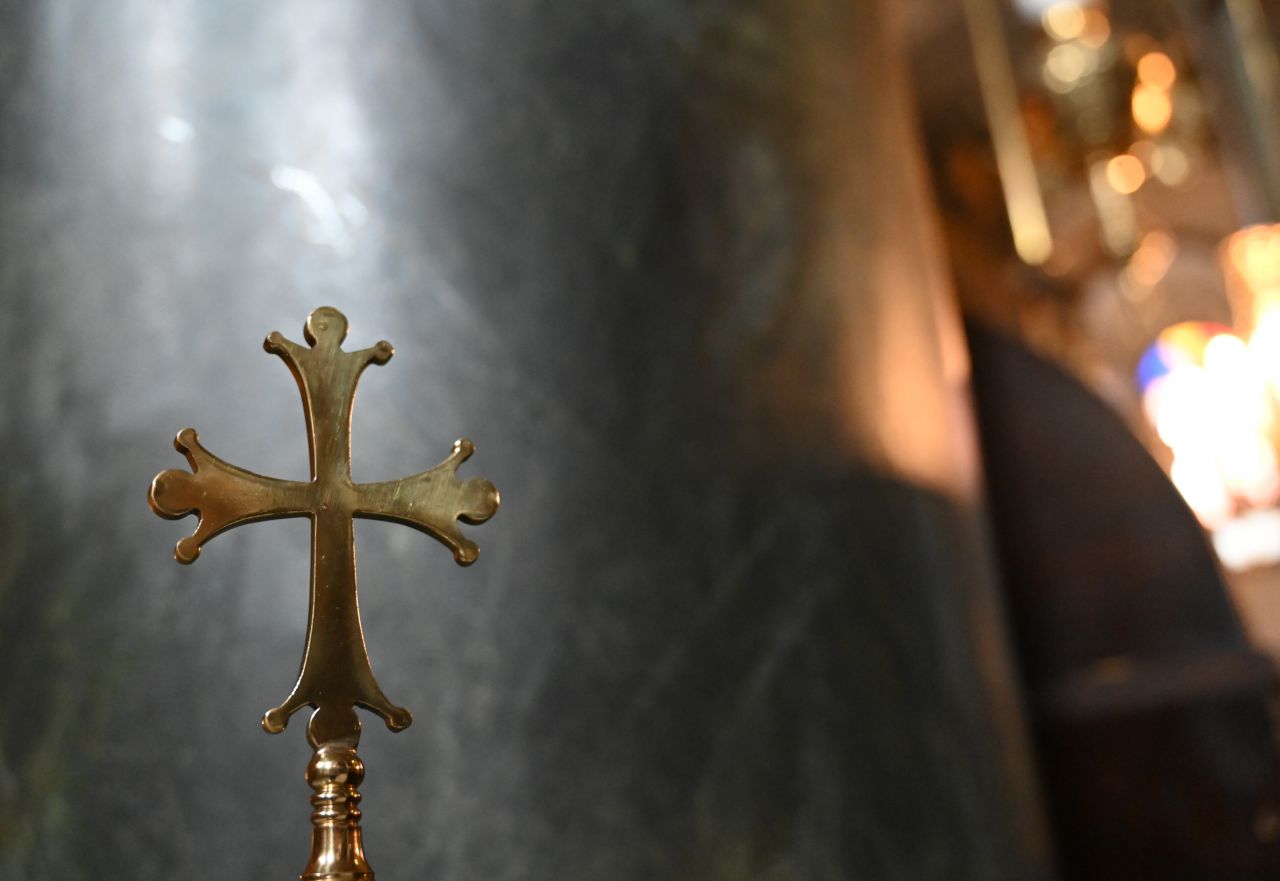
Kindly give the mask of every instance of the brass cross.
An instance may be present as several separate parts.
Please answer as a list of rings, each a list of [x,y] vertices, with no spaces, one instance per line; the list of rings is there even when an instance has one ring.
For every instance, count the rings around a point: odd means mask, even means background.
[[[415,527],[449,546],[458,564],[467,565],[477,560],[478,547],[458,530],[458,520],[479,525],[498,510],[499,493],[489,481],[476,478],[459,481],[455,471],[475,450],[468,439],[457,440],[449,457],[430,470],[398,480],[358,485],[351,478],[351,418],[356,385],[366,365],[387,363],[394,351],[386,340],[361,351],[347,352],[340,348],[349,328],[346,317],[336,309],[324,306],[310,313],[303,330],[308,347],[292,342],[275,331],[266,338],[264,349],[286,361],[301,391],[310,451],[310,482],[289,481],[258,475],[225,462],[202,447],[194,429],[186,428],[176,436],[175,446],[189,461],[192,472],[173,468],[156,475],[148,497],[155,513],[174,520],[196,511],[200,520],[194,533],[178,542],[174,554],[181,563],[193,563],[206,540],[244,523],[290,517],[309,517],[312,523],[312,559],[309,613],[305,649],[297,683],[285,701],[265,714],[261,723],[269,733],[283,732],[291,715],[306,704],[314,708],[307,735],[314,748],[337,744],[354,750],[361,726],[354,707],[358,705],[379,715],[391,730],[403,730],[413,721],[409,711],[390,702],[376,682],[366,650],[357,603],[353,516],[391,521]]]

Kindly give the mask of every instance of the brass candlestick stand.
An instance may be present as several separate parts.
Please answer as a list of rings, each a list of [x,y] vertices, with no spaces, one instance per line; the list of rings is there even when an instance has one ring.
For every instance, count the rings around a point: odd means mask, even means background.
[[[375,680],[365,646],[358,608],[353,517],[390,520],[419,529],[449,547],[460,566],[477,560],[478,547],[459,532],[458,521],[481,524],[495,513],[500,502],[496,487],[484,479],[457,480],[456,470],[475,450],[470,440],[457,440],[448,459],[428,471],[394,481],[358,485],[351,480],[351,419],[356,383],[367,365],[387,363],[394,351],[385,340],[356,353],[341,350],[349,326],[343,313],[325,306],[310,313],[304,328],[306,348],[272,332],[265,341],[265,351],[280,356],[290,368],[301,391],[310,452],[311,481],[295,482],[257,475],[223,461],[203,448],[191,427],[178,433],[174,446],[187,458],[192,471],[168,470],[157,475],[150,488],[149,503],[158,515],[175,520],[194,512],[200,518],[195,532],[177,543],[174,556],[182,563],[193,563],[207,539],[243,523],[290,517],[309,517],[312,523],[312,568],[306,644],[297,683],[283,703],[265,714],[261,724],[270,733],[283,732],[291,715],[305,705],[314,709],[306,731],[314,753],[305,776],[314,791],[312,849],[301,881],[372,881],[373,874],[363,855],[358,789],[365,772],[356,751],[361,731],[356,705],[379,715],[393,732],[411,725],[412,714],[388,700]]]

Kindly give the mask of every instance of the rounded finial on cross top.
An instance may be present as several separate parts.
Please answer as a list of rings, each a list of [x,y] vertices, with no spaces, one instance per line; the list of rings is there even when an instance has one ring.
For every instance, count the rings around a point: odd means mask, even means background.
[[[345,315],[335,308],[325,306],[316,309],[309,314],[304,326],[304,337],[311,347],[340,345],[346,338],[348,331],[348,321]]]

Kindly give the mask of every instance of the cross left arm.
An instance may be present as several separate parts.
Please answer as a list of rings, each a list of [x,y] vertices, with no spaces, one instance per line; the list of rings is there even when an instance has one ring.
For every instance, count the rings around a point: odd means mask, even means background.
[[[310,484],[276,479],[256,474],[229,464],[202,447],[195,429],[186,428],[175,437],[174,447],[188,459],[192,472],[172,468],[156,475],[147,498],[154,512],[169,519],[179,519],[193,512],[198,512],[199,522],[195,532],[177,543],[174,555],[179,562],[189,564],[199,556],[201,546],[215,535],[241,524],[263,520],[308,515],[310,511]]]

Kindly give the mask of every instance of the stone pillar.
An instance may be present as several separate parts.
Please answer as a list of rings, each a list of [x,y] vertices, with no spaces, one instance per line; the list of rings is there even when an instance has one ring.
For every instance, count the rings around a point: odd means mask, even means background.
[[[366,726],[363,822],[371,861],[386,878],[666,879],[1046,879],[1049,863],[984,526],[967,393],[967,356],[949,298],[899,63],[880,4],[871,0],[647,0],[220,3],[55,0],[4,11],[0,131],[0,337],[11,368],[0,374],[0,461],[11,487],[0,509],[0,654],[0,875],[290,877],[306,857],[302,730],[268,740],[255,721],[293,681],[304,623],[308,534],[292,522],[221,536],[188,571],[167,559],[177,527],[151,517],[141,492],[152,473],[175,464],[167,438],[189,423],[226,458],[267,474],[304,476],[307,457],[292,379],[257,347],[269,329],[295,334],[309,309],[328,302],[349,315],[352,348],[389,338],[397,360],[364,383],[355,415],[355,478],[370,481],[429,467],[464,433],[477,442],[476,468],[502,488],[503,510],[483,532],[481,562],[463,574],[428,540],[361,522],[358,532],[364,625],[380,683],[419,720],[402,736]]]

